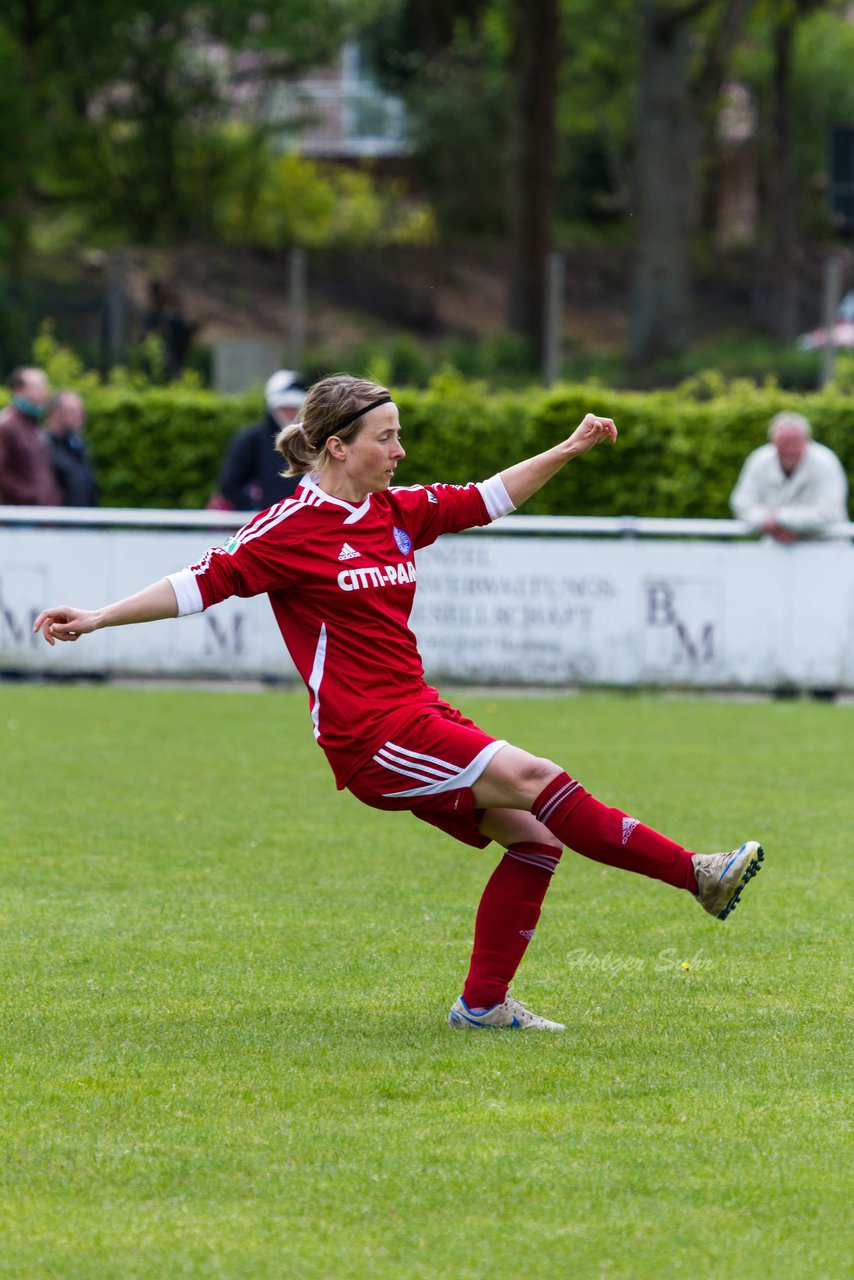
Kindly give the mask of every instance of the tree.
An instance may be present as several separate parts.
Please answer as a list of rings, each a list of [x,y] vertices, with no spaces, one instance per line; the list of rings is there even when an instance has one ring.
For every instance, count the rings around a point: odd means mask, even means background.
[[[508,319],[510,328],[525,339],[536,359],[542,353],[546,257],[552,244],[554,217],[558,71],[561,58],[559,0],[513,0],[511,6],[479,0],[406,0],[395,20],[381,34],[382,60],[406,88],[420,174],[427,179],[445,236],[499,234],[507,236]]]
[[[840,12],[837,0],[770,0],[764,15],[764,29],[771,51],[770,75],[766,96],[761,192],[763,233],[758,266],[762,287],[759,292],[758,318],[767,330],[781,341],[791,341],[800,330],[801,265],[799,261],[799,230],[804,214],[803,183],[800,179],[795,137],[799,106],[795,80],[797,38],[807,19],[820,10]]]
[[[105,210],[121,223],[123,211],[133,237],[148,240],[200,230],[205,206],[228,159],[215,135],[234,108],[228,90],[246,74],[256,87],[279,81],[331,56],[355,23],[370,20],[393,0],[257,0],[250,6],[230,0],[211,5],[185,0],[6,0],[0,19],[0,50],[5,42],[17,61],[29,120],[26,172],[19,175],[19,206],[27,205],[22,221],[30,219],[34,204],[54,199],[86,201],[103,217]],[[249,69],[236,65],[236,54],[255,54]],[[261,133],[269,124],[260,111],[254,122]]]
[[[500,6],[481,0],[402,0],[367,32],[366,45],[387,87],[403,96],[407,104],[409,140],[413,149],[411,164],[416,179],[431,200],[442,236],[447,242],[463,237],[490,238],[503,233],[505,225],[505,158],[508,112],[508,82],[506,22]]]
[[[733,49],[756,0],[639,0],[642,29],[635,186],[636,198],[635,264],[630,317],[630,357],[635,364],[686,349],[691,335],[690,235],[697,203],[698,162],[705,121],[717,102]]]
[[[271,123],[264,113],[265,89],[332,55],[358,23],[371,20],[397,0],[254,0],[250,6],[230,0],[207,6],[198,0],[4,0],[0,16],[0,339],[5,362],[20,357],[28,345],[34,274],[29,250],[35,226],[61,225],[64,213],[88,233],[143,242],[209,234],[214,222],[214,207],[223,189],[256,175]],[[237,89],[246,124],[233,126]],[[256,88],[257,114],[251,116],[249,86]]]
[[[560,59],[560,16],[558,0],[515,0],[512,9],[513,37],[513,107],[510,130],[508,219],[509,239],[509,327],[528,342],[535,359],[543,356],[547,257],[553,243],[554,220],[558,66]]]
[[[464,238],[491,239],[503,235],[506,223],[506,140],[508,124],[508,69],[483,35],[463,28],[447,48],[421,65],[405,92],[409,115],[409,133],[414,149],[413,164],[418,181],[423,184],[433,205],[442,236],[450,242]]]
[[[631,206],[630,191],[631,163],[634,150],[636,84],[639,64],[636,0],[613,0],[605,7],[600,0],[561,0],[561,63],[558,87],[557,217],[573,223],[587,222],[601,226],[603,221],[627,218]]]

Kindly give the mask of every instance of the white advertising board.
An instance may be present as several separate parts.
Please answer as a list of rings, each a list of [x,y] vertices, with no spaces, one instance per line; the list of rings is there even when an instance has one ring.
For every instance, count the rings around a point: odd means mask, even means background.
[[[483,535],[446,539],[419,554],[417,603],[413,618],[429,671],[460,679],[539,684],[640,684],[769,688],[784,684],[842,687],[854,684],[854,550],[844,543],[784,547],[766,543],[591,538],[503,537]]]
[[[64,528],[60,530],[0,528],[0,671],[40,671],[57,675],[81,673],[176,676],[297,677],[283,644],[266,597],[247,600],[232,599],[203,614],[138,626],[104,629],[75,643],[50,646],[30,633],[34,617],[46,605],[68,602],[88,609],[124,596],[196,560],[210,544],[224,541],[205,532]]]
[[[788,683],[804,687],[854,688],[854,548],[848,541],[787,546],[728,538],[620,537],[594,536],[549,534],[540,520],[536,532],[474,532],[447,538],[417,554],[418,591],[413,620],[429,678],[521,685],[637,684],[764,689]],[[50,647],[31,634],[33,618],[43,606],[66,601],[89,608],[127,594],[199,558],[201,551],[228,536],[224,530],[54,526],[0,523],[0,672],[259,678],[296,678],[266,599],[231,600],[204,614],[178,620],[101,631],[75,644]]]

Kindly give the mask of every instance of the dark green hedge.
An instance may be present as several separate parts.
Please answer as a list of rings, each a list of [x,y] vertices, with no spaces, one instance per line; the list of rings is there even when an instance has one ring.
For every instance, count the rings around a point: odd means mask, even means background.
[[[225,449],[233,433],[241,426],[259,418],[262,408],[258,397],[227,398],[201,390],[176,386],[145,389],[105,388],[85,394],[88,418],[87,437],[104,505],[126,507],[203,508],[215,487]]]
[[[769,419],[782,408],[793,408],[810,418],[816,438],[838,453],[851,479],[854,475],[854,405],[851,397],[837,390],[799,395],[739,382],[727,387],[711,374],[674,389],[648,393],[611,391],[587,385],[491,394],[451,373],[438,376],[427,390],[402,390],[398,394],[407,457],[397,471],[401,484],[435,479],[458,483],[485,477],[534,452],[548,448],[570,432],[588,409],[615,418],[620,434],[616,448],[604,446],[570,464],[525,506],[529,513],[704,517],[728,517],[728,497],[746,454],[765,440]],[[202,508],[213,490],[224,451],[232,432],[260,415],[258,396],[224,397],[189,387],[92,387],[84,389],[89,417],[88,436],[105,506]]]
[[[570,464],[524,506],[532,514],[625,515],[692,518],[730,516],[728,498],[746,454],[766,440],[769,419],[784,407],[803,413],[810,419],[816,439],[832,448],[841,459],[851,481],[854,476],[854,405],[851,397],[835,391],[797,395],[744,382],[725,387],[712,375],[694,380],[677,389],[647,393],[610,391],[590,386],[562,386],[547,392],[483,394],[451,377],[438,378],[427,392],[403,391],[398,396],[408,456],[397,472],[402,483],[436,477],[456,483],[483,477],[529,454],[545,450],[566,435],[589,410],[615,418],[620,437],[615,447],[603,446]]]

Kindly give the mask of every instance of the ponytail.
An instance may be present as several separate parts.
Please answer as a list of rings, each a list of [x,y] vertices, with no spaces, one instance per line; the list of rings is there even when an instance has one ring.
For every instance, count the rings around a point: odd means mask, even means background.
[[[329,377],[314,384],[308,393],[302,407],[302,422],[284,427],[276,437],[275,446],[286,462],[285,476],[295,476],[315,471],[322,467],[327,456],[326,442],[333,434],[346,443],[355,438],[362,426],[361,417],[357,415],[375,400],[389,396],[387,389],[375,382],[343,374]]]
[[[304,431],[302,423],[296,422],[286,426],[279,431],[275,441],[275,447],[285,460],[287,468],[280,473],[286,477],[302,475],[315,469],[319,460],[316,452],[309,443]]]

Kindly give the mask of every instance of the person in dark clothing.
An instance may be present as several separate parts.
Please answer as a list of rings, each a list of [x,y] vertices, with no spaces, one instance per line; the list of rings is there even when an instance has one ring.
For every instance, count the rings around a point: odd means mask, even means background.
[[[74,391],[61,391],[52,400],[49,408],[47,438],[55,476],[63,495],[63,504],[72,507],[91,507],[98,504],[97,487],[84,439],[85,410],[81,397]]]
[[[35,367],[22,367],[14,370],[10,379],[11,403],[0,412],[0,504],[46,506],[59,506],[63,500],[54,476],[47,443],[42,425],[46,412],[50,385],[44,371]]]
[[[266,413],[261,420],[240,430],[232,439],[228,447],[216,492],[208,502],[208,509],[223,510],[260,511],[294,494],[300,478],[281,476],[282,459],[275,447],[276,439],[282,428],[294,422],[305,398],[305,389],[295,371],[281,370],[270,376],[265,386]]]

